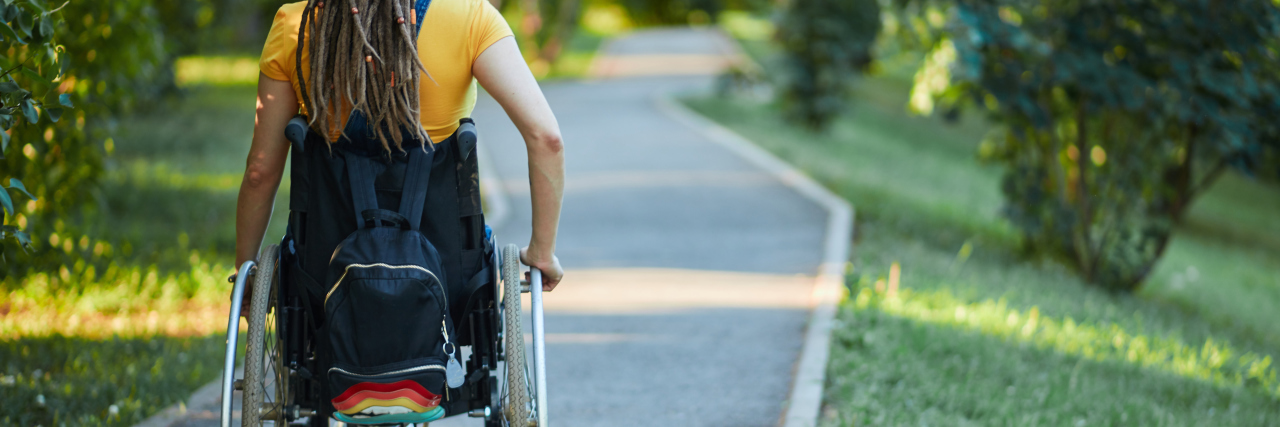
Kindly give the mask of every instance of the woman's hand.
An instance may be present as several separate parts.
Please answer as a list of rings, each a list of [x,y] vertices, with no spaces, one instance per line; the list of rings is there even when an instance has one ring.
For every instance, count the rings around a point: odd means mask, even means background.
[[[542,272],[542,286],[544,291],[552,291],[562,279],[564,275],[563,270],[557,257],[553,254],[543,254],[528,247],[523,247],[520,252],[521,262]]]

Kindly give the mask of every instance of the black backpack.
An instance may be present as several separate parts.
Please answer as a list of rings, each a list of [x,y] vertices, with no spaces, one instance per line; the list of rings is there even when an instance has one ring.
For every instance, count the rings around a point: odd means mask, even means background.
[[[457,348],[456,336],[449,308],[447,279],[438,250],[419,230],[427,194],[434,149],[429,144],[407,149],[408,163],[398,212],[378,208],[374,179],[395,160],[388,157],[382,162],[353,151],[338,149],[346,165],[357,226],[334,250],[324,282],[328,289],[324,299],[324,323],[320,330],[321,351],[327,355],[328,366],[323,375],[327,381],[328,399],[335,399],[352,387],[363,383],[390,384],[409,380],[438,396],[446,394],[445,387],[455,388],[461,385],[465,374],[455,356]]]

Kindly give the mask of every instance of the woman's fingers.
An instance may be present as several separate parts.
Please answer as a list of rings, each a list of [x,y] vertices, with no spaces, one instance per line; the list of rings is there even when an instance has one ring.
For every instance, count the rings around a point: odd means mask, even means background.
[[[542,282],[544,291],[550,291],[554,289],[563,278],[564,273],[557,256],[551,255],[547,258],[537,254],[532,253],[527,246],[520,251],[522,263],[538,270],[542,273]],[[529,273],[525,273],[526,280],[529,280]]]

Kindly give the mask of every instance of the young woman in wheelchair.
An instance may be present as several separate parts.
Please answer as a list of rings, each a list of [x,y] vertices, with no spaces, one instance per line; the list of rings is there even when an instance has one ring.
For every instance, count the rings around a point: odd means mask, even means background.
[[[532,201],[532,238],[519,252],[520,261],[542,272],[543,290],[552,291],[564,276],[555,252],[564,176],[564,149],[558,124],[502,16],[485,0],[311,0],[283,5],[276,15],[261,58],[255,128],[237,203],[236,266],[259,257],[272,211],[287,159],[292,163],[289,232],[281,252],[281,273],[306,303],[319,345],[335,348],[320,356],[326,372],[305,374],[320,376],[323,401],[334,405],[317,411],[350,422],[355,417],[376,415],[403,422],[429,421],[430,405],[441,398],[436,377],[396,374],[417,369],[423,362],[372,357],[384,365],[352,362],[343,358],[370,358],[370,350],[336,342],[347,339],[398,343],[441,332],[452,370],[454,346],[459,302],[446,302],[477,275],[477,245],[486,231],[466,228],[467,208],[483,227],[477,201],[464,200],[477,193],[474,174],[462,160],[471,154],[454,135],[476,105],[477,81],[504,109],[523,136],[527,150]],[[393,324],[401,318],[369,307],[412,306],[398,291],[378,288],[378,283],[424,283],[428,278],[446,289],[438,295],[426,290],[420,298],[445,300],[440,328]],[[332,310],[347,310],[343,316],[364,316],[356,311],[373,312],[340,333],[327,331]],[[309,129],[304,145],[292,144],[284,137],[287,124],[301,113]],[[407,258],[398,264],[380,259],[369,251]],[[405,242],[403,251],[378,247],[391,240]],[[371,301],[379,292],[390,292],[388,301]],[[361,295],[345,289],[365,282]],[[242,310],[248,310],[251,294],[246,291]],[[367,380],[381,375],[399,382]],[[454,388],[454,373],[449,371],[448,388]],[[363,402],[351,396],[378,396]]]

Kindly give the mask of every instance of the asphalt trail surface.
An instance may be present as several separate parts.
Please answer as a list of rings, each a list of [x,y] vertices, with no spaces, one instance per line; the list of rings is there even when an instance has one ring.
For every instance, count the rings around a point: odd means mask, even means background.
[[[687,30],[664,30],[637,33],[604,46],[604,57],[669,60],[679,77],[661,76],[661,64],[647,63],[639,73],[617,72],[623,77],[544,85],[544,91],[561,125],[566,146],[567,184],[557,252],[568,272],[560,288],[545,296],[547,308],[549,412],[553,426],[775,426],[782,415],[807,320],[809,296],[820,261],[827,213],[767,174],[663,113],[656,104],[658,97],[708,91],[716,70],[689,70],[689,65],[715,63],[694,58],[734,54],[716,33]],[[493,101],[484,97],[473,115],[511,204],[511,216],[497,231],[500,242],[528,243],[530,219],[526,156],[519,133]],[[432,426],[480,425],[479,420],[451,419]]]

